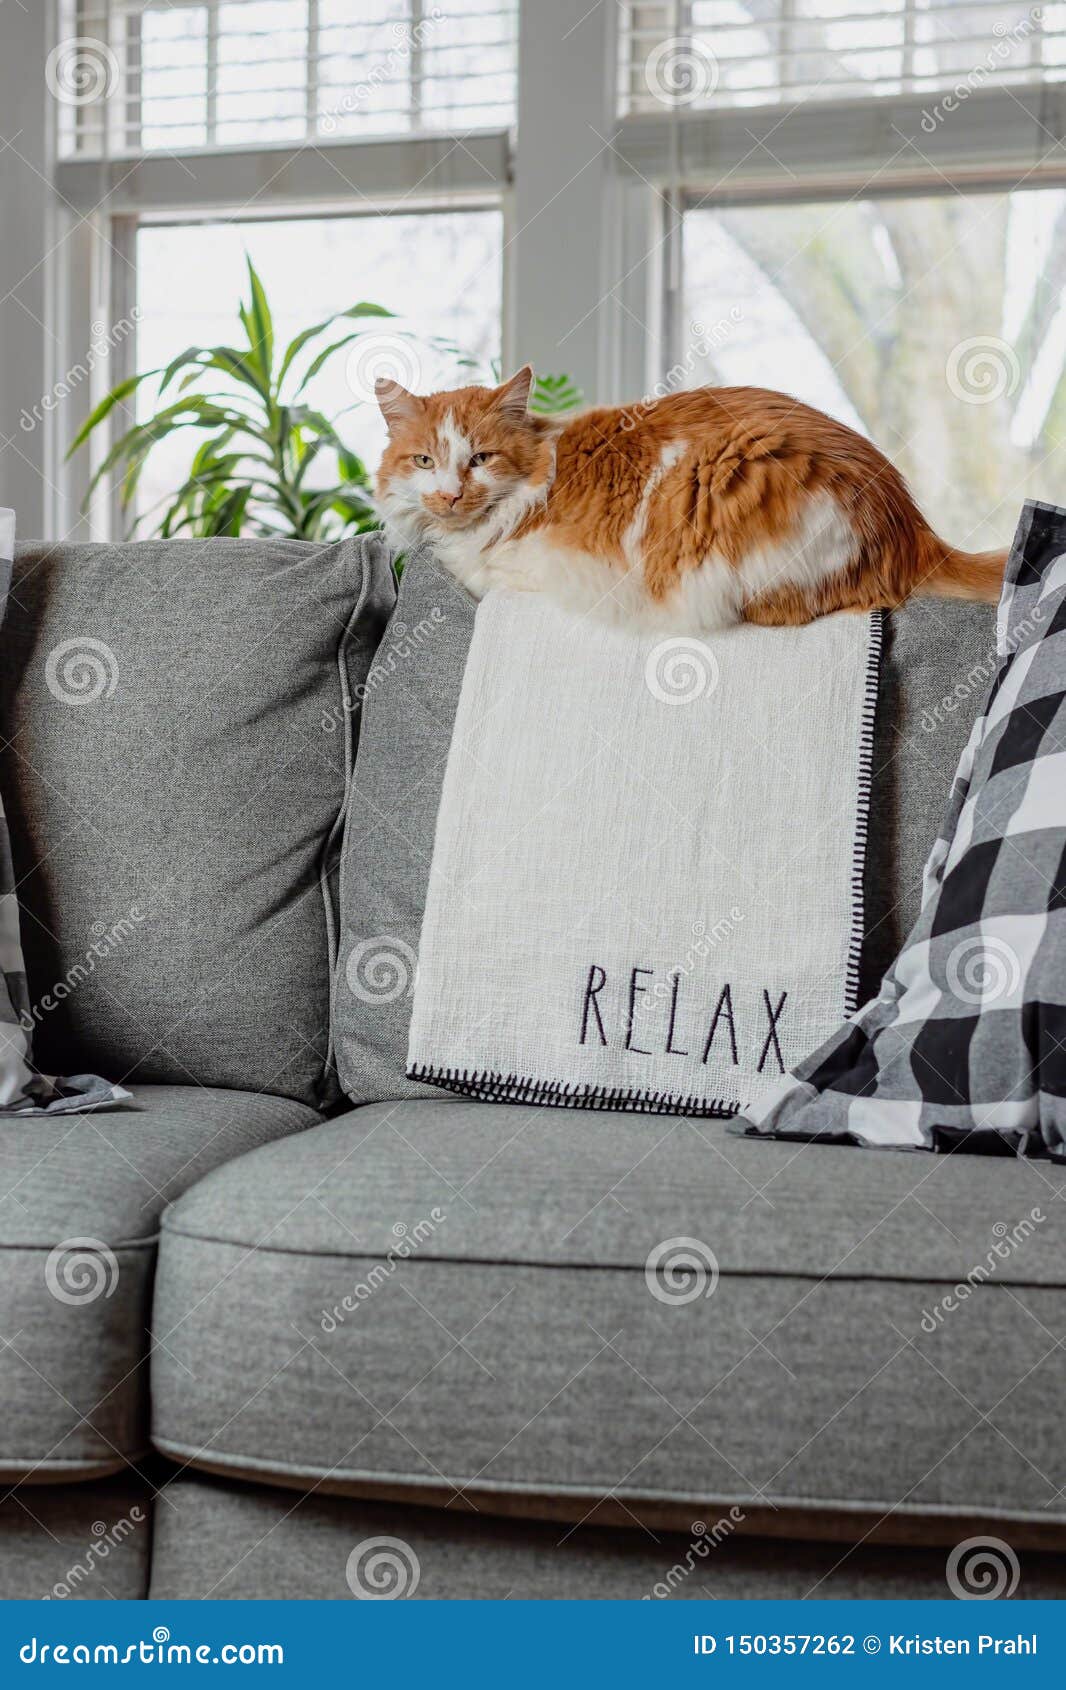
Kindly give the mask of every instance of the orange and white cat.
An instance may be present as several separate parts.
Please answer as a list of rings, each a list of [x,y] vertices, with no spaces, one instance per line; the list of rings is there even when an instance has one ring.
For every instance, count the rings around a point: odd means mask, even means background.
[[[898,471],[870,442],[844,425],[782,393],[747,387],[692,389],[629,407],[591,409],[569,420],[548,420],[527,411],[532,371],[527,367],[497,389],[474,386],[418,398],[392,380],[375,384],[389,436],[376,487],[387,529],[404,548],[424,540],[476,598],[495,586],[542,592],[576,611],[606,614],[640,625],[699,632],[745,621],[769,625],[801,624],[834,611],[895,607],[915,592],[997,601],[1007,554],[958,552],[940,539],[922,516]]]

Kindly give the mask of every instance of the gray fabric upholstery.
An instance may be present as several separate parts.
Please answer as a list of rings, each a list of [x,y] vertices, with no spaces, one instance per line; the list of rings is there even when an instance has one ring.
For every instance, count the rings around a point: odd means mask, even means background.
[[[223,1160],[315,1123],[319,1117],[306,1106],[274,1096],[187,1087],[135,1087],[136,1109],[54,1119],[10,1119],[0,1124],[0,1331],[7,1342],[0,1347],[0,1477],[46,1481],[65,1474],[80,1477],[116,1470],[147,1445],[147,1327],[159,1214],[165,1203]]]
[[[100,1482],[67,1486],[34,1487],[32,1494],[23,1489],[0,1496],[0,1600],[135,1600],[147,1597],[152,1538],[153,1488],[135,1474]]]
[[[995,670],[995,611],[992,606],[918,597],[886,617],[874,745],[871,817],[864,877],[865,935],[859,1001],[874,993],[915,920],[920,909],[922,870],[946,811],[959,756],[990,687]]]
[[[354,1551],[358,1568],[370,1552],[358,1547],[380,1537],[398,1538],[397,1565],[409,1569],[407,1586],[416,1600],[591,1599],[855,1599],[948,1598],[945,1551],[766,1540],[743,1535],[728,1516],[690,1519],[685,1535],[505,1520],[448,1511],[365,1502],[203,1481],[186,1476],[170,1484],[157,1511],[151,1586],[152,1599],[353,1599],[345,1570]],[[1021,1556],[1020,1599],[1066,1597],[1066,1572],[1060,1558],[1032,1553]]]
[[[368,1107],[215,1171],[165,1214],[153,1317],[153,1440],[167,1453],[233,1470],[318,1482],[324,1490],[391,1484],[413,1495],[460,1485],[476,1498],[563,1498],[576,1517],[608,1493],[636,1511],[728,1505],[1002,1517],[1043,1529],[1066,1522],[1060,1458],[1066,1324],[1066,1173],[1029,1164],[857,1152],[730,1139],[720,1123],[588,1115],[579,1128],[560,1113],[450,1102]],[[721,1278],[680,1283],[681,1297],[644,1274],[648,1254],[668,1241],[695,1240],[716,1258]],[[1003,1240],[1012,1241],[983,1279],[953,1290]]]
[[[426,551],[407,561],[394,616],[371,675],[342,857],[340,955],[334,995],[334,1022],[340,1085],[355,1103],[428,1095],[430,1089],[405,1078],[412,984],[442,782],[476,607],[474,601]],[[958,756],[991,679],[995,621],[992,607],[916,599],[886,618],[875,738],[869,840],[864,882],[866,939],[862,962],[861,995],[874,989],[919,910],[922,866],[946,808]]]
[[[396,607],[370,675],[349,808],[345,824],[340,875],[340,941],[333,999],[333,1019],[338,1077],[343,1090],[353,1102],[434,1095],[434,1088],[406,1079],[406,1060],[414,971],[442,783],[476,608],[475,600],[424,550],[406,559]]]
[[[394,597],[388,549],[377,535],[324,547],[286,541],[220,540],[23,548],[16,557],[0,672],[0,766],[23,909],[23,937],[31,995],[43,1008],[36,1033],[37,1061],[49,1072],[101,1071],[109,1078],[269,1089],[313,1105],[328,1096],[330,921],[323,883],[345,799],[354,717],[345,705],[364,678]]]

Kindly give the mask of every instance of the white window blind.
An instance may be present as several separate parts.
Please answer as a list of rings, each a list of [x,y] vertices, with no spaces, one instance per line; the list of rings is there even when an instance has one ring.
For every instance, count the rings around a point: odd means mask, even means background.
[[[981,88],[1066,79],[1066,4],[1028,4],[1018,0],[808,0],[630,0],[623,7],[620,105],[623,114],[662,113],[663,109],[786,105],[837,98],[929,94],[962,88],[964,99]]]
[[[221,150],[266,143],[356,139],[507,127],[514,119],[518,0],[278,0],[68,0],[59,41],[49,61],[49,80],[59,115],[59,151],[65,157],[125,157],[204,148]]]

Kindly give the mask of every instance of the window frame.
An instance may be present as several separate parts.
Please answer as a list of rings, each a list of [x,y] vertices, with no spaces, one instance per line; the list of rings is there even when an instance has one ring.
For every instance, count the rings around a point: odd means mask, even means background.
[[[60,252],[50,264],[65,301],[59,336],[65,354],[90,343],[93,323],[127,321],[135,303],[134,245],[139,221],[433,211],[491,202],[502,211],[504,232],[502,290],[503,358],[509,368],[519,353],[543,371],[567,369],[591,397],[645,386],[649,371],[644,336],[623,325],[632,309],[645,316],[649,292],[643,283],[613,292],[610,277],[641,262],[632,237],[648,207],[645,192],[619,189],[614,151],[617,47],[613,5],[596,7],[576,24],[571,0],[520,3],[516,129],[429,133],[366,141],[347,139],[279,143],[105,160],[72,156],[55,159],[50,172],[63,225]],[[113,497],[97,496],[86,520],[74,516],[109,442],[100,429],[85,452],[57,465],[57,480],[48,489],[45,532],[106,539],[120,533]],[[49,427],[69,439],[106,391],[132,371],[135,352],[133,337],[123,341]],[[627,199],[637,215],[620,218],[613,208]],[[65,443],[56,437],[57,459]]]
[[[993,192],[1066,185],[1066,83],[1047,83],[1024,89],[985,88],[969,97],[929,134],[920,128],[932,95],[875,96],[857,101],[832,100],[788,110],[787,136],[781,107],[631,117],[623,121],[618,142],[620,170],[658,196],[661,203],[664,283],[661,379],[683,353],[681,315],[681,221],[686,210],[760,204],[827,203],[850,199]]]
[[[107,161],[47,156],[42,169],[54,187],[47,273],[48,365],[69,369],[91,342],[93,323],[119,323],[133,305],[133,242],[138,221],[199,221],[211,217],[385,214],[490,203],[501,207],[504,227],[502,305],[504,366],[526,359],[542,370],[568,370],[595,402],[615,403],[652,390],[680,356],[680,219],[688,207],[843,198],[864,191],[878,196],[1062,185],[1066,180],[1066,81],[975,91],[929,134],[920,127],[929,92],[778,106],[618,115],[619,13],[614,0],[576,9],[571,0],[520,0],[516,128],[512,129],[259,145]],[[106,390],[131,369],[132,336],[46,426],[47,495],[43,532],[101,537],[119,533],[106,499],[98,501],[87,523],[74,515],[105,442],[65,463],[65,443]]]

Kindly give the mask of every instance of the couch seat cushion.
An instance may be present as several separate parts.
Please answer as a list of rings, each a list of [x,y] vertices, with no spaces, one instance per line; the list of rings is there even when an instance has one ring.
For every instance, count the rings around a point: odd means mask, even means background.
[[[365,1572],[382,1537],[393,1540],[396,1588],[405,1599],[483,1601],[634,1600],[945,1599],[950,1595],[944,1548],[900,1548],[864,1543],[845,1554],[835,1542],[787,1542],[749,1536],[734,1524],[734,1515],[690,1518],[685,1535],[495,1518],[485,1515],[312,1494],[202,1479],[188,1472],[167,1486],[155,1512],[150,1589],[151,1600],[350,1600],[370,1586]],[[1059,1556],[1028,1554],[1021,1558],[1018,1598],[1061,1601],[1066,1594],[1066,1570]]]
[[[1066,1392],[1066,1170],[1012,1160],[924,1156],[736,1140],[718,1122],[663,1122],[445,1101],[370,1106],[215,1171],[165,1213],[153,1317],[153,1440],[165,1451],[209,1468],[374,1495],[475,1499],[479,1507],[649,1520],[687,1530],[694,1510],[737,1502],[754,1529],[771,1532],[782,1509],[902,1534],[917,1517],[957,1536],[959,1518],[1008,1518],[1034,1542],[1066,1523],[1060,1411]],[[704,1266],[671,1274],[677,1255]]]
[[[36,1488],[31,1501],[20,1491],[9,1492],[0,1502],[0,1601],[82,1600],[138,1600],[146,1598],[152,1550],[154,1485],[145,1477],[130,1470],[99,1482]]]
[[[219,1163],[319,1120],[311,1108],[269,1095],[188,1087],[148,1086],[133,1088],[137,1109],[53,1118],[4,1119],[0,1127],[0,1399],[5,1407],[0,1434],[0,1477],[45,1482],[62,1477],[90,1477],[120,1468],[147,1446],[147,1319],[160,1213],[165,1203]]]

